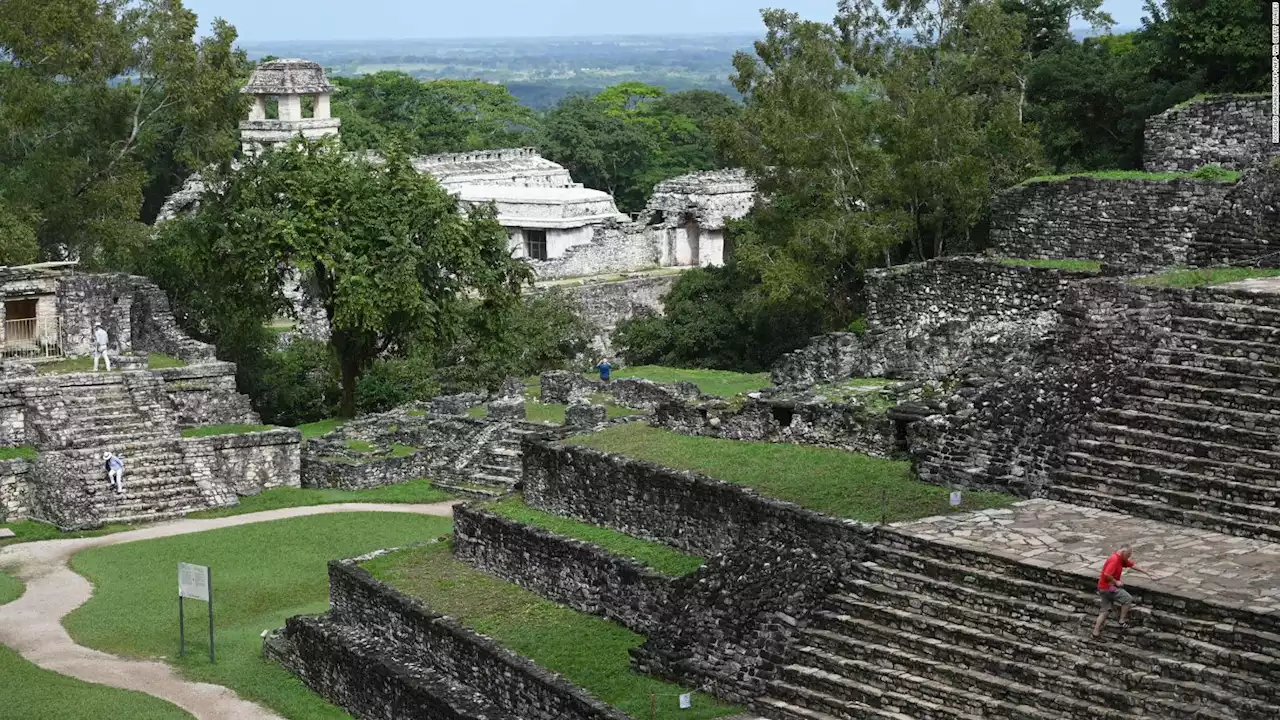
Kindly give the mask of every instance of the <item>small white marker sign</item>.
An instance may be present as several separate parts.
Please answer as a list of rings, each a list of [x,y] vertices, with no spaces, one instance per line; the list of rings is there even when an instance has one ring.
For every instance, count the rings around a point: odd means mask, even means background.
[[[950,494],[950,505],[954,507],[961,505],[962,501],[962,495],[961,491],[952,491]]]
[[[691,693],[686,693],[679,696],[679,707],[682,709],[688,709],[692,707],[692,697]]]
[[[205,566],[194,565],[185,563],[179,563],[179,597],[209,602],[210,598],[209,568]]]

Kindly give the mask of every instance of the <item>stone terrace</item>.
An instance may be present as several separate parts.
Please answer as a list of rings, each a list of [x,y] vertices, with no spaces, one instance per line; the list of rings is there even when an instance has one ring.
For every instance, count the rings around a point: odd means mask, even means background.
[[[898,531],[926,540],[984,552],[1031,565],[1095,578],[1103,558],[1126,544],[1134,550],[1137,565],[1149,571],[1154,582],[1138,574],[1126,579],[1137,585],[1264,613],[1280,612],[1280,544],[1261,541],[1038,498],[1018,503],[1011,509],[993,509],[968,514],[929,518],[894,525]]]

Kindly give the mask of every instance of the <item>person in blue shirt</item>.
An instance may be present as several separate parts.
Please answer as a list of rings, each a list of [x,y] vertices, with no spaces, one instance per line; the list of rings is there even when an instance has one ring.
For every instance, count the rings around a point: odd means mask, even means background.
[[[600,380],[606,383],[610,381],[612,366],[607,359],[603,359],[597,367],[600,373]]]

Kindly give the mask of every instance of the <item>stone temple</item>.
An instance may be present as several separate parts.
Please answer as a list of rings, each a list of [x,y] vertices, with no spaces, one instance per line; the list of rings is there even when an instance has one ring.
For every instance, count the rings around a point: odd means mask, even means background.
[[[564,167],[543,157],[532,147],[420,156],[412,160],[415,169],[431,175],[466,205],[492,204],[508,233],[512,255],[527,260],[541,285],[557,284],[576,298],[599,327],[599,350],[607,353],[611,329],[640,309],[662,312],[659,299],[682,269],[723,265],[727,251],[724,238],[725,222],[745,216],[755,201],[755,186],[741,170],[696,173],[659,183],[648,206],[635,219],[620,212],[610,194],[581,186]],[[339,135],[340,119],[330,117],[330,96],[337,91],[318,64],[298,58],[261,63],[242,91],[254,98],[248,118],[240,124],[244,152],[251,155],[291,141],[295,137],[319,138]],[[161,221],[195,209],[205,185],[198,174],[167,200],[160,214]],[[323,314],[310,306],[301,287],[293,291],[302,336],[326,337]]]

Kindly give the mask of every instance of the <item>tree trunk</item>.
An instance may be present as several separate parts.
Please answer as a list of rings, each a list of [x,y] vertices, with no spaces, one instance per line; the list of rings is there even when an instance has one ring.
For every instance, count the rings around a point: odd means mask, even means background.
[[[343,353],[339,358],[341,382],[339,416],[343,418],[353,418],[356,413],[356,386],[360,373],[360,363],[358,359],[352,358]]]

